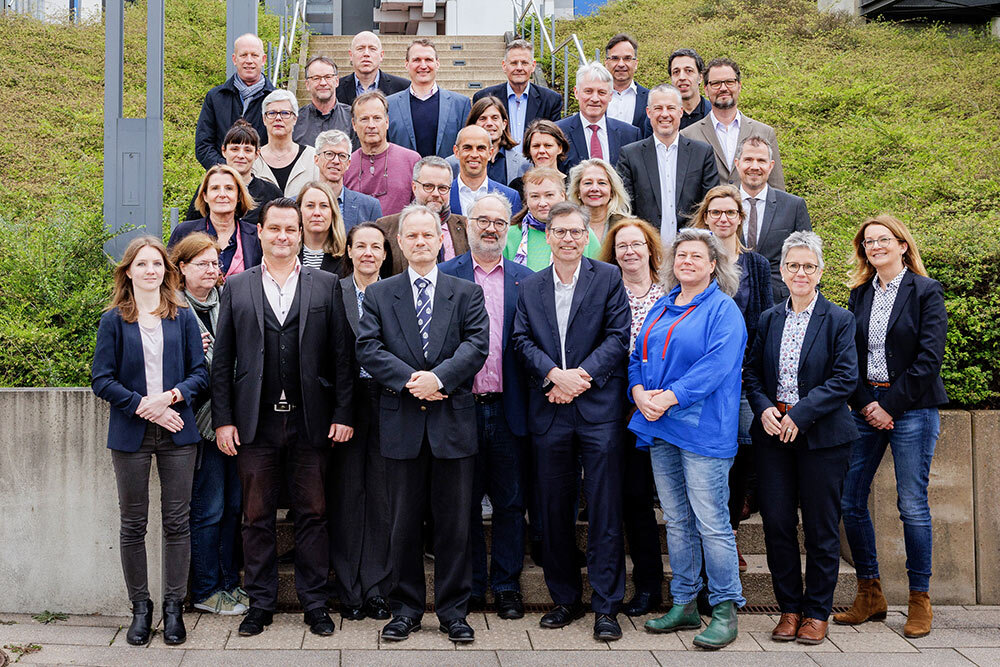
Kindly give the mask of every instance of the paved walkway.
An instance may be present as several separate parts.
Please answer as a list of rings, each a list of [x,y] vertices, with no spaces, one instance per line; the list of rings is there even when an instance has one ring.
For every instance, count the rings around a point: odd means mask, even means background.
[[[884,623],[869,623],[857,628],[831,626],[829,640],[815,647],[771,642],[768,636],[777,618],[766,615],[740,615],[740,638],[724,651],[708,652],[692,648],[693,631],[656,636],[642,632],[642,618],[633,622],[622,614],[624,638],[616,643],[595,642],[591,635],[592,616],[561,630],[544,630],[538,627],[539,614],[530,614],[519,621],[502,621],[492,614],[475,614],[469,618],[478,635],[474,644],[456,649],[437,628],[432,615],[425,616],[424,629],[401,644],[379,642],[380,621],[342,622],[337,615],[338,631],[330,638],[320,638],[309,633],[298,614],[277,615],[274,624],[257,637],[240,638],[236,631],[240,619],[188,613],[188,641],[179,648],[166,647],[157,632],[149,647],[131,647],[124,640],[123,617],[71,616],[65,621],[42,625],[27,615],[0,614],[0,647],[38,644],[42,649],[22,656],[19,664],[130,665],[196,665],[254,667],[261,665],[430,665],[436,667],[455,665],[498,665],[518,667],[565,665],[580,667],[588,665],[779,665],[786,667],[805,665],[903,667],[966,665],[1000,665],[1000,607],[935,607],[934,631],[927,637],[910,641],[902,637],[905,607],[893,607]],[[3,648],[13,661],[12,649]]]

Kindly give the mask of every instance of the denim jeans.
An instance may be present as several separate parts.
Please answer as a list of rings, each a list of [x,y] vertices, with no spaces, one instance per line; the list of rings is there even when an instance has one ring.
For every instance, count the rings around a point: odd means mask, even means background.
[[[667,542],[672,574],[670,589],[674,604],[685,604],[695,599],[703,585],[701,574],[703,552],[708,579],[709,601],[712,606],[731,600],[738,606],[744,606],[735,538],[730,525],[728,505],[728,474],[734,458],[714,458],[695,454],[656,437],[650,450],[653,473],[666,525]]]
[[[938,408],[924,408],[907,411],[894,421],[894,428],[890,430],[873,429],[857,411],[854,415],[860,437],[853,443],[842,503],[845,531],[851,550],[858,578],[879,578],[874,528],[867,506],[872,482],[888,445],[892,450],[898,500],[897,505],[903,525],[909,588],[915,591],[928,591],[932,567],[932,526],[928,498],[929,472],[940,428]],[[886,392],[877,388],[873,391],[877,400]]]
[[[239,584],[239,571],[237,554],[242,508],[241,491],[236,458],[224,455],[218,449],[215,442],[204,440],[201,444],[202,449],[201,466],[195,470],[190,512],[192,577],[191,594],[193,602],[202,601],[219,590],[231,591]]]

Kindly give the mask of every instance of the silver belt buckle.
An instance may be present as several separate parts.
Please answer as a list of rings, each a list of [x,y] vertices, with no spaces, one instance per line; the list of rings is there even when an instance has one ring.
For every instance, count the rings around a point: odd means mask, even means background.
[[[292,411],[293,407],[287,400],[282,400],[274,404],[274,411],[278,413],[288,413]]]

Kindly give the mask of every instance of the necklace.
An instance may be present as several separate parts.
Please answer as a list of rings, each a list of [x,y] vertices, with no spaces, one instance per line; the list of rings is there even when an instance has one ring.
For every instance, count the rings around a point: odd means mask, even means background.
[[[625,284],[629,291],[633,293],[634,298],[640,299],[645,298],[651,291],[653,284],[651,280],[649,285],[644,293],[640,295],[635,293],[630,285],[626,282]]]

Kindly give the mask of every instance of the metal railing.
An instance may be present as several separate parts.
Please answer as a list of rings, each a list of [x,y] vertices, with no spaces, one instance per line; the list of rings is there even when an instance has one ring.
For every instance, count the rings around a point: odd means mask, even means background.
[[[550,29],[546,24],[546,20],[535,0],[511,0],[513,11],[515,36],[531,41],[534,59],[544,64],[546,57],[550,58],[549,69],[549,85],[554,85],[557,80],[557,68],[561,60],[563,80],[563,110],[567,109],[569,101],[569,82],[571,58],[577,60],[573,70],[590,62],[577,35],[573,32],[556,45],[556,23],[554,14],[549,17]]]
[[[272,68],[271,79],[276,88],[282,88],[282,79],[288,77],[290,68],[287,63],[298,61],[292,58],[296,39],[300,31],[304,33],[306,29],[306,0],[295,0],[292,8],[289,13],[290,1],[286,0],[285,5],[285,11],[280,17],[280,38],[277,50],[272,59]],[[301,19],[301,28],[298,26]]]

